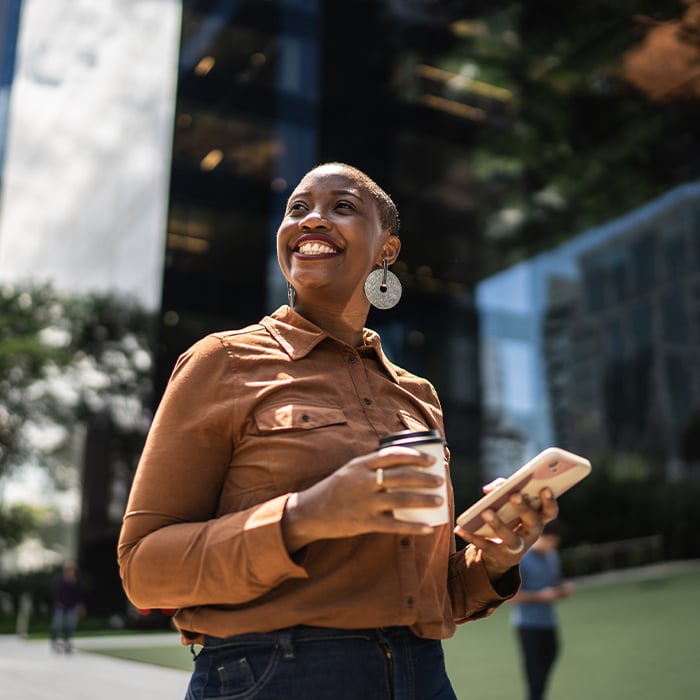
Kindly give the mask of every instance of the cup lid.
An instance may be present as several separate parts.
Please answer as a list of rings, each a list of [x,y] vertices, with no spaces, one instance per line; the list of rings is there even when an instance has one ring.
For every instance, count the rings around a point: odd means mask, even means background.
[[[431,430],[417,431],[407,430],[389,434],[382,436],[379,440],[379,448],[391,445],[407,445],[424,443],[429,442],[440,442],[445,443],[444,439],[438,430],[432,428]]]

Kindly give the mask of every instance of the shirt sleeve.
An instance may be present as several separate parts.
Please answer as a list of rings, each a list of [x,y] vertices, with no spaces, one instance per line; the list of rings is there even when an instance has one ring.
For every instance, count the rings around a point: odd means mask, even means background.
[[[504,574],[496,585],[492,584],[481,558],[481,552],[471,545],[456,552],[450,557],[448,577],[448,585],[453,608],[453,617],[456,625],[490,616],[503,602],[513,597],[520,587],[521,582],[518,567],[514,567]]]
[[[134,479],[119,539],[118,559],[124,590],[137,608],[177,608],[211,604],[239,604],[255,599],[290,578],[307,578],[307,572],[291,559],[284,544],[281,522],[288,495],[282,495],[243,511],[217,516],[218,499],[232,457],[236,419],[236,397],[230,394],[234,386],[229,355],[217,336],[209,336],[195,345],[178,360],[151,427]]]

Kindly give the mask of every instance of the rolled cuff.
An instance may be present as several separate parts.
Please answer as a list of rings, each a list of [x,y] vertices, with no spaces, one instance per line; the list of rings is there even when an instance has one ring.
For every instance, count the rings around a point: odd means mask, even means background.
[[[450,576],[450,587],[453,603],[453,617],[456,624],[487,617],[508,599],[512,598],[522,585],[518,566],[514,566],[494,583],[491,582],[481,557],[481,551],[469,544],[465,549],[453,555]]]
[[[270,589],[291,578],[308,578],[308,573],[304,567],[295,562],[288,551],[283,537],[282,520],[287,502],[291,494],[285,494],[269,501],[254,509],[244,523],[243,528],[246,550],[252,555],[247,557],[248,567],[248,575],[251,581],[259,582],[263,589]]]

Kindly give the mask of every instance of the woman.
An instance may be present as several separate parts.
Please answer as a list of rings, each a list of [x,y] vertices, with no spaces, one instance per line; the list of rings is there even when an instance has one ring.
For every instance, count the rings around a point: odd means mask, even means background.
[[[370,304],[363,286],[369,274],[394,262],[399,254],[398,214],[392,200],[363,172],[344,164],[328,163],[309,171],[291,195],[277,237],[278,262],[290,288],[290,303],[252,327],[206,336],[180,357],[157,412],[133,484],[119,543],[119,559],[125,591],[138,608],[176,608],[175,621],[185,644],[201,645],[186,698],[455,698],[444,668],[440,640],[452,636],[456,624],[488,615],[518,590],[518,560],[558,509],[548,492],[539,513],[514,495],[521,522],[516,533],[492,516],[498,542],[456,530],[471,545],[456,553],[452,528],[395,519],[393,508],[433,508],[441,497],[410,489],[439,487],[442,479],[409,467],[429,464],[433,459],[407,447],[376,448],[381,435],[407,429],[444,431],[439,403],[432,385],[387,361],[376,333],[364,328]]]

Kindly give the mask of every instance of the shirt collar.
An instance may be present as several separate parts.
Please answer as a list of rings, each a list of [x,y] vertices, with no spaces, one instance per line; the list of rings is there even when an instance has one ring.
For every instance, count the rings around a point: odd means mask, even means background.
[[[263,318],[261,324],[279,344],[292,360],[298,360],[309,354],[318,344],[327,339],[337,342],[334,338],[317,326],[297,313],[287,305],[283,305],[270,315]],[[372,330],[365,328],[363,332],[363,348],[373,348],[381,365],[394,382],[399,383],[395,368],[383,353],[379,334]]]

